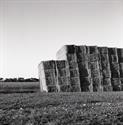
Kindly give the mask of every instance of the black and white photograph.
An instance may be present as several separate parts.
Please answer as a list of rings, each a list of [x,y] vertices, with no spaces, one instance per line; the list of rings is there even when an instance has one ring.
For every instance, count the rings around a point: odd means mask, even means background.
[[[0,0],[0,125],[123,125],[123,0]]]

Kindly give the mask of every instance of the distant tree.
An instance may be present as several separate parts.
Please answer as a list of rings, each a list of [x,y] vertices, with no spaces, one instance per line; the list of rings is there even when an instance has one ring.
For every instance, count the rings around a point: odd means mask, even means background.
[[[1,78],[0,77],[0,81],[3,81],[5,79]]]
[[[22,77],[19,77],[18,80],[18,82],[24,82],[26,80]]]

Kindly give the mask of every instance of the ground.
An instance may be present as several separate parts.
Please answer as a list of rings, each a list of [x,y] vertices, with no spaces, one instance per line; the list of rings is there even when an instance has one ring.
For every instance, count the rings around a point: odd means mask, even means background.
[[[0,125],[123,125],[123,92],[106,92],[98,93],[94,92],[96,93],[28,93],[4,94],[0,94]]]

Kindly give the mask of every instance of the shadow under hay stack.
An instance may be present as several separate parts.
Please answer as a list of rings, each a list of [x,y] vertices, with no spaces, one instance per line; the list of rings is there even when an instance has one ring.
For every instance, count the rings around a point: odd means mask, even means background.
[[[57,53],[57,60],[43,61],[39,64],[39,69],[40,89],[41,91],[52,92],[93,92],[112,91],[119,91],[123,90],[123,49],[111,48],[104,47],[90,46],[82,46],[68,45],[64,45]]]

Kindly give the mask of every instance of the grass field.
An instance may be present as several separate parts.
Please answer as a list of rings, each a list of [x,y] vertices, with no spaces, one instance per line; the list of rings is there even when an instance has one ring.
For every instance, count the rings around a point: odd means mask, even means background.
[[[123,125],[123,92],[113,92],[107,93],[109,92],[98,93],[94,92],[96,93],[27,93],[5,94],[0,94],[0,125]]]
[[[31,92],[35,92],[40,91],[39,82],[0,82],[0,93],[15,93],[16,91],[16,93]]]

